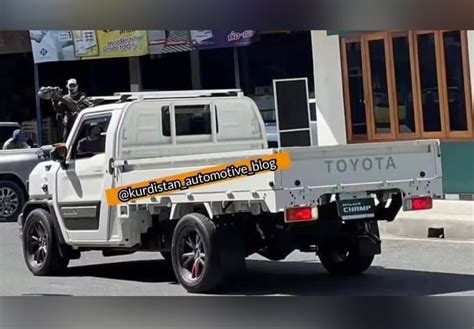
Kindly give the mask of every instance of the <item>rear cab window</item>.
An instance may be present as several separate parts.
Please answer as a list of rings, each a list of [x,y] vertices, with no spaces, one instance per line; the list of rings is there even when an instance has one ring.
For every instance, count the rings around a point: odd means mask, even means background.
[[[189,105],[177,105],[174,107],[175,115],[176,136],[197,135],[212,135],[211,112],[211,108],[210,104],[191,104]],[[168,137],[171,136],[170,106],[164,106],[162,109],[162,127],[163,135]],[[216,127],[218,130],[218,121],[216,118]]]

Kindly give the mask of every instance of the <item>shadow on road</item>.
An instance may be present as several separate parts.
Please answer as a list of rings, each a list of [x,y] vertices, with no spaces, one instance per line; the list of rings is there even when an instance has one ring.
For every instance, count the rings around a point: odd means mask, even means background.
[[[15,219],[10,219],[0,218],[0,225],[3,224],[8,224],[15,223],[18,221]]]
[[[176,280],[170,263],[164,260],[144,260],[140,261],[129,261],[91,265],[69,267],[62,276],[70,276],[74,277],[81,276],[85,276],[105,278],[111,279],[132,281],[152,283],[165,282],[176,282]]]
[[[247,260],[247,270],[241,277],[234,279],[226,290],[225,294],[252,295],[270,295],[274,294],[297,295],[320,295],[345,296],[349,295],[396,296],[416,296],[464,292],[474,290],[474,275],[431,272],[373,267],[362,275],[351,277],[334,277],[329,275],[319,263],[314,262],[273,262],[262,260]],[[163,282],[177,283],[170,264],[162,260],[148,260],[146,261],[131,261],[105,264],[70,267],[64,276],[88,276],[120,280],[154,283]]]

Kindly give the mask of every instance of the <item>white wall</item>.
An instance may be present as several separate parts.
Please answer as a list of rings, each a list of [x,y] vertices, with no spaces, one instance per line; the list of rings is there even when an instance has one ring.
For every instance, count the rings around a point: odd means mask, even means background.
[[[474,106],[474,30],[471,30],[467,31],[468,51],[468,55],[470,71],[471,91],[472,98],[473,104]]]
[[[339,40],[338,36],[327,36],[326,31],[312,31],[312,41],[313,61],[315,85],[315,94],[317,109],[317,120],[318,142],[320,146],[330,145],[347,144],[342,81],[340,50]]]

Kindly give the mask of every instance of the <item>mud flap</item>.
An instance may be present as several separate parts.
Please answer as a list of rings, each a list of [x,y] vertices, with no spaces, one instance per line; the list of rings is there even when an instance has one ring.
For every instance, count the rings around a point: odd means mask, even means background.
[[[226,278],[241,274],[245,270],[246,266],[245,256],[245,245],[243,239],[237,234],[233,234],[227,230],[221,230],[219,233],[218,244],[220,263],[222,267],[223,273]]]
[[[358,239],[359,255],[362,256],[370,256],[378,254],[381,254],[381,243],[380,239],[374,239],[373,237],[369,236],[359,236]]]
[[[379,237],[379,230],[377,221],[373,221],[371,222],[367,222],[367,230],[365,234],[358,236],[358,243],[359,255],[364,256],[370,256],[374,255],[381,254],[381,241]]]

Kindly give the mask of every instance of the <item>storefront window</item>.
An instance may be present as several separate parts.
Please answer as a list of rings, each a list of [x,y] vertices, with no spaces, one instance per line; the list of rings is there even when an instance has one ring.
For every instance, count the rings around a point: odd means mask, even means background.
[[[394,73],[395,79],[396,97],[398,108],[398,115],[399,133],[415,133],[416,131],[415,116],[413,102],[413,97],[411,71],[411,65],[409,43],[408,36],[404,36],[400,37],[394,37],[392,41],[394,64]]]
[[[444,50],[446,73],[446,83],[448,90],[448,98],[449,114],[450,130],[455,131],[466,131],[468,128],[467,123],[466,102],[464,86],[464,81],[462,59],[461,36],[460,31],[443,32]]]
[[[375,134],[384,134],[391,133],[390,112],[390,108],[388,92],[387,78],[385,54],[384,43],[384,39],[379,40],[373,40],[368,42],[370,63],[372,97],[374,110],[375,130]]]
[[[424,131],[429,132],[434,132],[441,131],[440,98],[438,86],[438,77],[436,61],[436,57],[435,38],[434,34],[423,34],[417,36],[418,46],[419,70],[421,90],[421,97],[423,116],[423,123]]]
[[[466,31],[457,31],[401,31],[368,33],[341,38],[343,83],[347,122],[348,138],[350,142],[356,142],[425,138],[454,139],[474,139],[472,100],[469,77],[467,41]]]
[[[352,127],[352,133],[355,135],[366,135],[367,133],[366,112],[364,98],[362,67],[362,63],[361,46],[360,42],[352,42],[346,44],[346,49],[348,72],[348,78],[350,99],[350,103]]]

